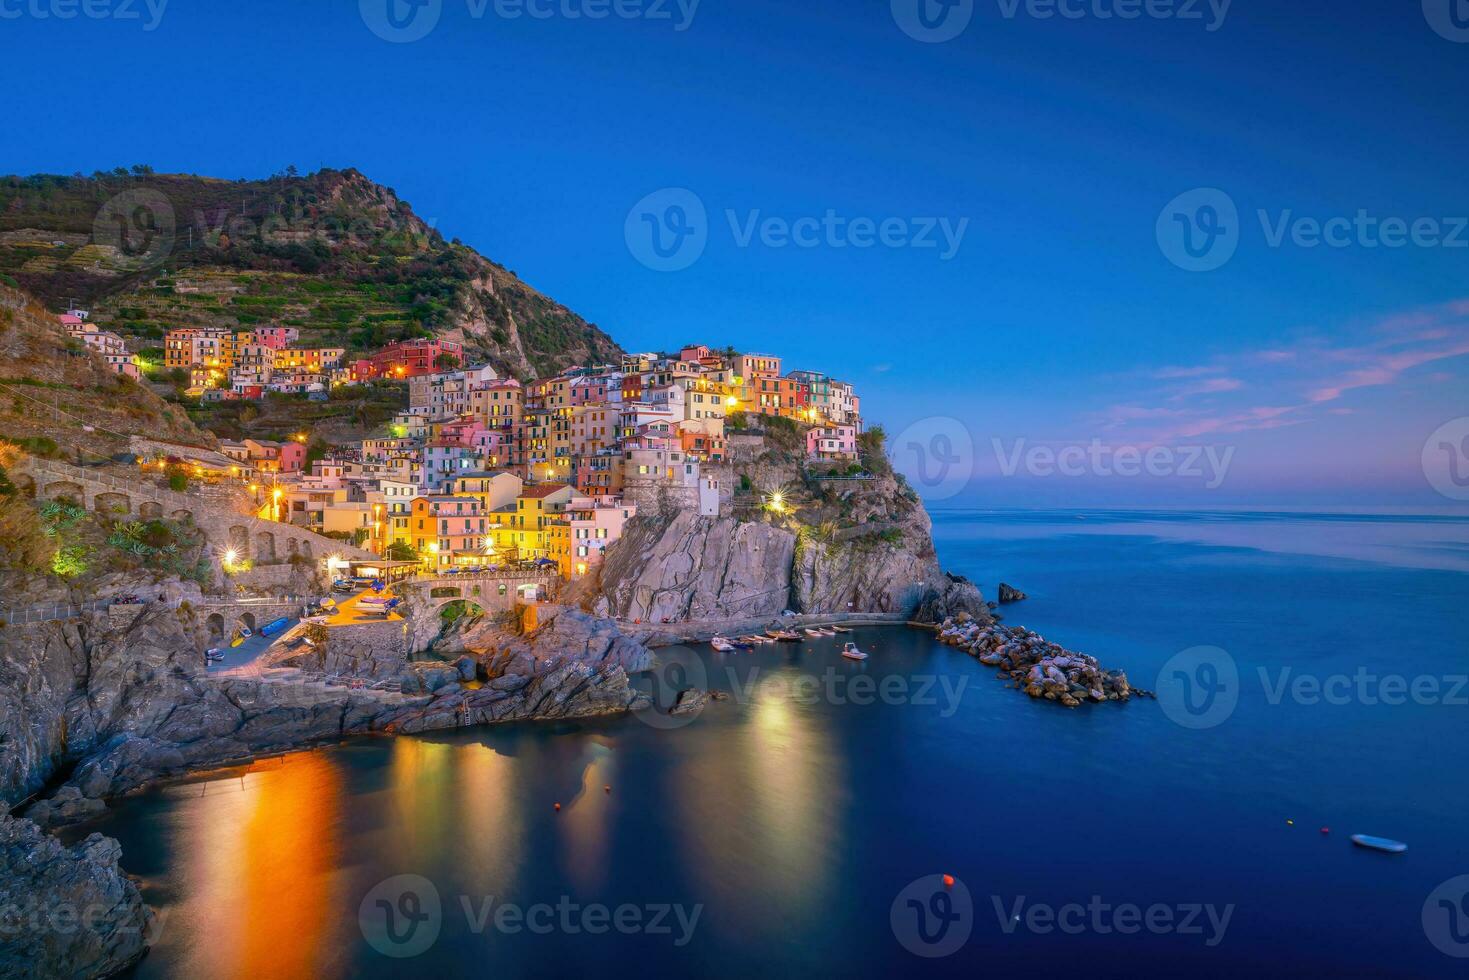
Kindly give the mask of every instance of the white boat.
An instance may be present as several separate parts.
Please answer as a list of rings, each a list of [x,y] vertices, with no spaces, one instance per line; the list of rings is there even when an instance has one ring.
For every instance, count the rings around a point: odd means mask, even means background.
[[[1357,846],[1389,853],[1404,853],[1407,849],[1407,845],[1401,842],[1376,836],[1356,834],[1351,836],[1351,841]]]
[[[804,631],[807,636],[816,637],[823,637],[836,635],[821,628],[806,628]]]
[[[868,659],[869,655],[858,648],[854,642],[846,642],[840,654],[845,658],[858,661],[864,661]]]
[[[723,652],[732,652],[737,648],[728,640],[719,636],[715,636],[710,640],[711,645],[716,651]]]

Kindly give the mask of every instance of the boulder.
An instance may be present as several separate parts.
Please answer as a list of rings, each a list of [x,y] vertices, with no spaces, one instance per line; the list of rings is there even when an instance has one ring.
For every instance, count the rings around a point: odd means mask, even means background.
[[[1000,583],[998,590],[998,599],[1000,604],[1008,604],[1020,601],[1027,598],[1026,594],[1006,583]]]

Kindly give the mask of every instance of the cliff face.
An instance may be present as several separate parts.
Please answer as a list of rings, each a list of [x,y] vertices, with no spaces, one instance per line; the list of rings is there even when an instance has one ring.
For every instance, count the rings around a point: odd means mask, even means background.
[[[600,574],[600,595],[586,598],[620,619],[649,623],[775,616],[788,609],[800,613],[881,612],[931,616],[965,611],[985,621],[989,615],[977,588],[942,573],[933,548],[927,512],[892,478],[881,478],[827,499],[815,494],[793,500],[788,512],[751,518],[698,516],[690,512],[637,518],[608,553]],[[845,512],[849,526],[840,527],[834,516]]]

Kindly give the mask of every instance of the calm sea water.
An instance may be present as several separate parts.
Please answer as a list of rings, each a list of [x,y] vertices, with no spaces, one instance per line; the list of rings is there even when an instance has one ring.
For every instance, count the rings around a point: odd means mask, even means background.
[[[604,972],[727,977],[813,975],[1180,976],[1464,976],[1466,961],[1442,954],[1431,941],[1469,943],[1469,917],[1423,921],[1425,902],[1443,881],[1469,873],[1469,782],[1465,770],[1469,662],[1469,522],[1268,515],[945,512],[935,519],[942,560],[993,590],[1002,578],[1032,595],[1005,616],[1128,672],[1136,684],[1156,689],[1161,671],[1212,682],[1179,652],[1209,646],[1208,665],[1239,676],[1211,701],[1139,700],[1069,711],[1006,688],[989,669],[913,630],[870,630],[855,637],[873,656],[865,666],[840,659],[835,639],[731,655],[669,655],[735,695],[679,728],[667,716],[357,742],[269,763],[242,778],[174,786],[119,803],[96,828],[122,840],[126,863],[164,916],[160,939],[138,976],[573,976]],[[1359,831],[1408,841],[1408,853],[1392,857],[1353,848],[1346,838]],[[1389,676],[1437,682],[1437,695],[1396,699]],[[1288,689],[1305,675],[1337,693],[1317,698]],[[1153,925],[1127,931],[1126,905],[1152,910]],[[1045,909],[1061,910],[1068,929],[1051,928]],[[914,881],[953,874],[954,888]]]

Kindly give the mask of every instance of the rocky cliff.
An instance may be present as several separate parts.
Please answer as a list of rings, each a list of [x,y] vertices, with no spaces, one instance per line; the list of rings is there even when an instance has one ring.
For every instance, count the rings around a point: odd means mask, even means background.
[[[930,519],[917,499],[894,477],[885,473],[866,481],[839,483],[813,479],[804,484],[794,475],[776,484],[787,487],[779,510],[747,507],[743,516],[701,517],[691,511],[638,517],[609,551],[597,582],[582,593],[583,601],[622,620],[651,623],[777,615],[788,609],[800,613],[895,613],[926,616],[931,622],[962,611],[984,621],[989,618],[982,596],[970,583],[942,572],[932,544]]]
[[[94,800],[126,792],[156,778],[262,753],[372,732],[412,732],[501,721],[603,714],[627,709],[636,698],[626,675],[650,666],[648,650],[619,634],[613,624],[570,609],[524,637],[504,628],[481,638],[484,651],[465,665],[410,663],[399,657],[391,668],[396,691],[328,687],[306,676],[210,678],[199,663],[196,617],[187,608],[146,610],[135,622],[116,628],[102,612],[77,621],[0,627],[0,711],[5,731],[0,746],[0,798],[16,802],[64,778],[68,787],[32,807],[40,814],[64,818],[86,812],[79,800]]]
[[[65,977],[87,978],[112,976],[128,968],[145,954],[152,919],[135,884],[121,873],[118,864],[122,850],[116,842],[95,833],[74,847],[66,847],[29,821],[11,817],[5,804],[0,803],[0,978]]]

